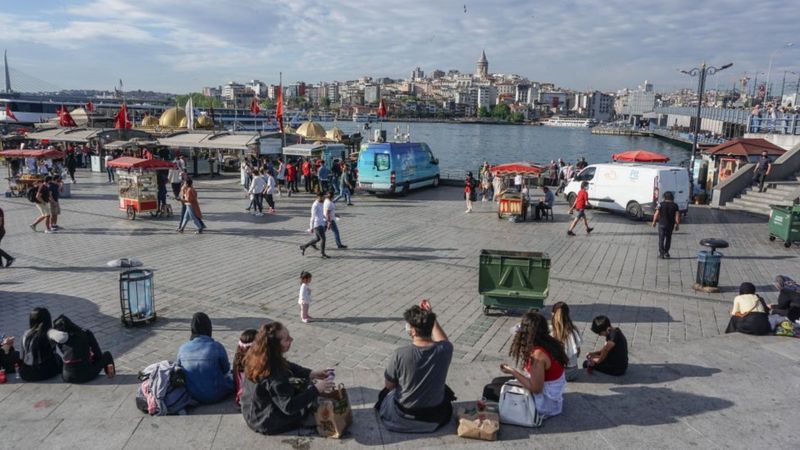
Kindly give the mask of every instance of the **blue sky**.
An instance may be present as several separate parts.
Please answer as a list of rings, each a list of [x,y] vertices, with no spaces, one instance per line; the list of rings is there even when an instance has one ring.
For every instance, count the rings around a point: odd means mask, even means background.
[[[733,62],[734,67],[709,80],[708,87],[729,86],[744,73],[766,72],[770,55],[788,41],[796,46],[776,52],[772,72],[773,86],[780,83],[784,70],[800,71],[800,44],[796,19],[787,1],[670,0],[659,2],[636,2],[628,0],[498,0],[494,1],[400,0],[294,0],[290,1],[232,0],[199,1],[191,0],[0,0],[0,48],[8,48],[11,67],[61,88],[111,88],[121,77],[126,89],[148,89],[180,93],[223,84],[231,80],[276,82],[282,70],[285,82],[300,80],[308,82],[355,79],[362,76],[407,77],[413,68],[471,71],[482,49],[486,51],[492,73],[516,73],[538,81],[551,81],[568,88],[612,90],[636,86],[648,78],[659,91],[695,86],[696,80],[678,73],[676,69],[696,67],[703,59],[717,65]],[[789,74],[793,84],[798,76]]]

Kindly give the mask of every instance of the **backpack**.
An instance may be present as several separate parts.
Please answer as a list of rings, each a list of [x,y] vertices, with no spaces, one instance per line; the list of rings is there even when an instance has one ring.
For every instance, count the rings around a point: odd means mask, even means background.
[[[154,415],[170,415],[179,414],[184,411],[186,407],[198,405],[197,403],[189,394],[185,386],[186,380],[185,373],[181,367],[168,361],[149,366],[143,371],[139,372],[138,380],[142,381],[139,386],[136,393],[135,400],[137,408],[146,413],[149,413],[147,399],[144,393],[144,389],[143,384],[149,380],[165,375],[163,372],[168,372],[168,386],[162,398],[157,399],[158,406]],[[161,405],[165,407],[165,411],[161,411]]]
[[[38,190],[36,187],[33,187],[29,188],[26,194],[27,199],[32,203],[38,203],[37,198],[36,199]]]

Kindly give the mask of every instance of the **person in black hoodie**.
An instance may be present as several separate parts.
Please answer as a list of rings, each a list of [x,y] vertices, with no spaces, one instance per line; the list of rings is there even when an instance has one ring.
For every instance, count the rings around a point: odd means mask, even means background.
[[[52,320],[49,312],[46,308],[38,307],[32,310],[29,320],[29,329],[24,335],[22,341],[22,362],[20,366],[20,375],[23,380],[30,381],[41,381],[54,377],[62,371],[62,360],[55,350],[55,346],[49,336],[52,331]]]
[[[69,383],[83,383],[93,380],[103,369],[108,377],[113,377],[115,373],[113,357],[109,352],[102,352],[96,339],[91,331],[81,328],[75,324],[67,316],[61,315],[54,321],[53,330],[49,333],[51,338],[57,345],[63,356],[62,380]]]

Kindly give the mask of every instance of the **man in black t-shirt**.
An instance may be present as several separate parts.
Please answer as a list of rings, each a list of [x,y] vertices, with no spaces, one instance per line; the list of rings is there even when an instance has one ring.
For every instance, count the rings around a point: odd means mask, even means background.
[[[668,191],[664,193],[664,199],[659,205],[653,217],[652,226],[655,227],[658,223],[659,245],[659,259],[670,258],[669,250],[671,245],[672,232],[679,230],[680,216],[680,212],[678,207],[674,202],[674,197],[673,193]]]
[[[595,370],[609,375],[620,376],[626,372],[628,365],[628,357],[627,340],[621,330],[612,326],[609,319],[605,316],[601,315],[594,318],[590,329],[595,333],[606,338],[604,346],[598,351],[588,353],[587,357],[582,366],[588,370]]]

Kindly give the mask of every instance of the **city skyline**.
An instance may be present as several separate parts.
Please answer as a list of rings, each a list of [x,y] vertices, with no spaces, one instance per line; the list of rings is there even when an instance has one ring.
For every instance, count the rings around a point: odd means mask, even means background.
[[[734,69],[710,80],[708,86],[728,87],[744,73],[765,72],[773,54],[772,82],[776,84],[785,69],[797,71],[795,48],[776,51],[792,39],[792,19],[771,13],[785,6],[775,0],[755,4],[738,1],[691,2],[680,0],[664,5],[639,5],[613,0],[599,5],[585,0],[536,5],[516,0],[489,3],[444,1],[434,4],[394,1],[370,4],[335,1],[299,0],[290,2],[256,1],[240,7],[225,1],[187,6],[183,2],[143,0],[134,4],[121,0],[92,0],[73,3],[46,0],[33,5],[17,0],[5,2],[0,22],[5,31],[0,45],[8,49],[11,67],[63,89],[108,89],[123,78],[126,88],[183,93],[232,81],[255,79],[277,84],[279,71],[284,73],[284,82],[350,80],[364,76],[406,78],[415,66],[426,71],[456,69],[470,74],[482,49],[486,51],[494,73],[517,74],[535,81],[548,81],[574,90],[634,88],[646,79],[654,83],[659,91],[694,87],[696,80],[678,73],[677,69],[692,68],[705,59],[711,64],[735,63]],[[755,31],[741,32],[745,26]]]

